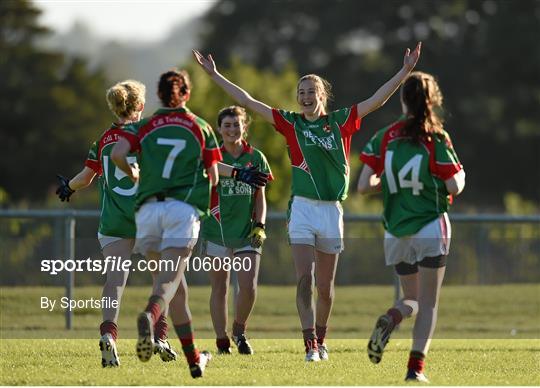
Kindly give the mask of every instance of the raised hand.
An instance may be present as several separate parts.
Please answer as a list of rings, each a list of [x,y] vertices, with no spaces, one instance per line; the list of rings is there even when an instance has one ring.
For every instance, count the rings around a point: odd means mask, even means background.
[[[195,58],[198,64],[210,75],[214,74],[217,72],[215,63],[210,53],[206,58],[198,51],[193,49],[192,51]]]
[[[409,48],[407,48],[405,54],[403,63],[403,67],[409,71],[411,71],[415,66],[420,56],[422,43],[420,42],[419,41],[416,47],[412,53],[411,52]]]

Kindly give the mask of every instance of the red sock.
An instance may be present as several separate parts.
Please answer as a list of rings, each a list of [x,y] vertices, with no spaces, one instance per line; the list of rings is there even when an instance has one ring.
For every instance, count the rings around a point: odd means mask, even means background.
[[[319,345],[324,344],[325,336],[326,338],[327,328],[329,327],[325,326],[320,326],[316,325],[316,333],[317,341]]]
[[[231,345],[230,340],[228,337],[223,337],[225,338],[217,338],[216,341],[216,346],[220,349],[226,348],[230,348]]]
[[[154,325],[155,325],[164,309],[165,302],[164,302],[163,298],[160,297],[156,295],[152,295],[149,299],[149,301],[144,311],[147,312],[151,313],[153,326]]]
[[[167,318],[164,314],[161,314],[158,320],[155,325],[155,333],[154,335],[156,339],[166,340],[167,338],[168,327]]]
[[[309,329],[304,329],[302,330],[304,341],[305,349],[306,353],[311,349],[317,350],[318,348],[317,341],[317,337],[315,333],[315,329],[313,328],[307,328]]]
[[[174,326],[174,327],[178,337],[180,340],[184,354],[187,360],[189,365],[199,363],[200,358],[199,352],[194,343],[194,337],[193,330],[191,324],[191,320],[186,323]]]
[[[411,369],[418,373],[423,373],[425,362],[424,363],[425,356],[422,352],[416,351],[411,351],[408,363],[408,369]]]
[[[394,326],[397,326],[402,321],[403,317],[400,311],[396,308],[391,308],[387,311],[387,315],[389,315],[392,319]]]
[[[233,329],[232,327],[233,336],[237,337],[245,333],[246,328],[246,324],[241,324],[239,323],[235,320],[233,323]]]
[[[102,322],[100,326],[100,333],[102,336],[108,333],[112,336],[112,338],[116,341],[117,338],[118,328],[116,323],[112,321],[107,320],[107,321]]]

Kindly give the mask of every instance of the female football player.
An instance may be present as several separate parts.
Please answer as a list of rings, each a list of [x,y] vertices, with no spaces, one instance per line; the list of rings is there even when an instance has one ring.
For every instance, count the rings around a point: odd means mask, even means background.
[[[214,260],[219,257],[220,264],[211,266],[210,277],[212,289],[210,300],[210,310],[216,337],[216,345],[220,354],[231,354],[230,342],[227,332],[227,299],[231,260],[240,260],[241,268],[237,273],[239,289],[236,301],[236,310],[232,330],[232,338],[240,354],[252,354],[253,350],[245,335],[246,324],[256,299],[257,281],[262,245],[266,237],[265,232],[266,207],[265,188],[255,189],[248,185],[230,178],[221,177],[218,186],[212,191],[211,204],[211,217],[203,222],[202,235],[206,242],[206,255]],[[272,179],[270,168],[264,154],[246,142],[249,121],[245,109],[239,106],[231,106],[221,110],[218,115],[217,130],[223,140],[221,148],[224,163],[237,167],[257,166]]]
[[[363,151],[360,158],[365,163],[358,182],[359,192],[366,193],[382,190],[384,198],[384,218],[385,234],[384,247],[386,264],[394,266],[402,286],[404,297],[378,319],[368,345],[368,354],[371,361],[378,364],[392,331],[405,317],[416,316],[413,332],[413,342],[408,364],[407,381],[429,382],[423,373],[424,361],[436,323],[439,297],[449,250],[451,231],[447,213],[451,196],[460,194],[465,184],[465,174],[436,110],[442,108],[443,98],[437,83],[432,75],[420,72],[412,72],[401,87],[402,118],[374,135]]]
[[[75,191],[89,186],[97,174],[99,178],[101,213],[98,236],[104,257],[110,256],[125,259],[130,259],[135,237],[134,202],[137,186],[121,171],[112,163],[110,155],[113,147],[118,142],[118,137],[125,125],[139,121],[144,107],[145,99],[145,86],[138,81],[128,80],[116,84],[107,91],[106,98],[110,110],[118,118],[117,122],[112,124],[91,147],[84,168],[71,181],[59,176],[60,184],[57,193],[62,201],[68,200]],[[107,297],[111,301],[118,301],[113,306],[111,302],[103,310],[103,321],[100,327],[101,337],[102,367],[112,367],[120,365],[116,345],[118,329],[117,324],[120,303],[129,271],[107,271],[107,276],[103,291],[103,297]],[[166,340],[167,328],[166,314],[161,316],[156,334],[156,350],[165,362],[172,360],[177,356]],[[129,154],[129,162],[137,169],[137,159],[135,154]]]
[[[348,158],[352,134],[359,130],[362,117],[382,106],[414,68],[419,57],[421,46],[420,42],[412,53],[407,49],[404,58],[403,67],[371,97],[351,107],[327,113],[326,103],[329,97],[330,85],[319,76],[312,74],[301,77],[297,85],[297,99],[301,113],[291,112],[275,109],[255,99],[242,89],[221,75],[218,71],[211,55],[205,57],[197,51],[193,51],[196,60],[215,82],[240,104],[254,110],[275,126],[276,130],[285,137],[289,148],[292,167],[292,197],[288,230],[296,272],[297,284],[296,302],[302,328],[307,361],[328,360],[328,349],[325,343],[328,321],[334,298],[334,281],[338,257],[343,248],[343,212],[340,202],[347,197],[349,178]],[[316,308],[313,304],[313,280],[314,276],[318,293]]]

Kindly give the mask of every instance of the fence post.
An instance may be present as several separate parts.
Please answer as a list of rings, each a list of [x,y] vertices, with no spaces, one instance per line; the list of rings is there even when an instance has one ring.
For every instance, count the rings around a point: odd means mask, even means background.
[[[76,220],[73,214],[69,214],[65,219],[64,238],[64,253],[65,257],[64,260],[75,259],[75,234]],[[69,300],[73,299],[74,279],[74,275],[75,275],[73,271],[67,271],[66,290],[66,296]],[[68,308],[65,313],[66,325],[66,329],[70,331],[73,327],[73,312]]]

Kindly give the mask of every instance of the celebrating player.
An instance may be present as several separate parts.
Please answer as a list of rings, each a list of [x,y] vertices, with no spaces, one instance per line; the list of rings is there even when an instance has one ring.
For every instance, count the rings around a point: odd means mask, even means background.
[[[133,207],[137,186],[110,161],[112,151],[124,126],[140,120],[145,101],[145,86],[141,83],[130,79],[116,84],[107,91],[106,98],[111,112],[118,118],[118,122],[111,125],[91,147],[83,170],[70,180],[60,176],[60,184],[57,193],[62,201],[68,201],[75,190],[89,186],[95,176],[99,175],[101,213],[98,236],[104,257],[117,257],[121,259],[130,259],[136,231]],[[108,270],[102,296],[119,302],[102,309],[103,321],[100,327],[101,336],[100,347],[102,354],[102,367],[109,367],[119,366],[120,362],[116,346],[118,329],[117,324],[120,303],[128,276],[129,271]],[[166,313],[160,317],[156,334],[155,349],[164,361],[171,361],[177,357],[167,341],[167,328]],[[137,170],[137,156],[130,153],[127,157],[128,162]]]
[[[216,337],[216,345],[220,354],[231,354],[230,342],[227,332],[227,299],[230,271],[230,261],[236,258],[242,258],[242,267],[237,273],[239,288],[237,297],[235,318],[232,329],[232,337],[240,354],[252,354],[253,350],[245,335],[246,324],[255,302],[261,249],[266,236],[264,231],[266,214],[265,187],[255,189],[244,183],[221,177],[218,186],[212,191],[211,204],[211,217],[203,222],[202,235],[206,241],[206,254],[212,258],[217,258],[221,261],[217,269],[213,266],[210,276],[212,289],[210,301],[210,310]],[[221,150],[224,162],[235,167],[246,167],[257,166],[272,179],[270,168],[264,154],[246,142],[248,124],[248,118],[244,108],[237,106],[231,106],[221,110],[218,115],[218,125],[217,129],[223,140]],[[229,268],[226,267],[228,257]]]
[[[161,314],[170,303],[170,312],[193,378],[201,377],[210,357],[208,352],[199,352],[194,343],[191,315],[187,301],[187,287],[183,273],[199,233],[199,216],[207,212],[209,199],[210,185],[216,185],[218,180],[217,162],[221,160],[221,155],[212,129],[206,122],[189,111],[186,106],[191,90],[188,74],[184,71],[171,70],[161,75],[158,86],[158,94],[163,106],[150,117],[126,128],[122,137],[112,151],[112,157],[117,166],[139,185],[135,198],[137,233],[134,251],[162,259],[172,259],[176,265],[172,268],[161,268],[146,309],[139,316],[137,322],[139,336],[136,349],[140,361],[148,361],[152,355],[154,336],[154,328]],[[129,164],[127,157],[130,151],[139,154],[140,171]]]
[[[289,112],[275,109],[255,99],[242,89],[221,75],[217,70],[211,55],[205,57],[197,51],[193,51],[196,60],[215,82],[240,104],[254,110],[275,126],[276,130],[286,138],[292,166],[292,197],[288,230],[296,270],[297,286],[296,302],[302,328],[306,353],[305,361],[328,360],[328,349],[325,343],[328,321],[334,298],[334,281],[339,253],[343,250],[343,212],[340,202],[346,198],[349,184],[349,168],[348,159],[351,137],[359,128],[362,117],[382,106],[395,91],[414,67],[420,55],[420,42],[414,51],[406,50],[402,69],[379,89],[372,97],[351,107],[327,113],[326,103],[329,97],[330,85],[319,76],[311,74],[301,77],[297,86],[297,100],[302,113]],[[313,303],[313,279],[314,275],[318,294],[315,310]]]
[[[188,110],[186,104],[191,94],[191,86],[188,74],[184,71],[171,70],[161,75],[158,86],[158,94],[164,106],[148,118],[123,129],[122,136],[112,150],[111,157],[116,165],[134,182],[139,182],[135,200],[137,233],[134,250],[157,260],[168,259],[175,263],[174,267],[161,268],[145,311],[138,316],[138,330],[137,355],[141,361],[148,361],[152,355],[154,344],[154,331],[158,326],[160,317],[170,303],[170,314],[193,378],[201,377],[210,358],[209,352],[199,352],[194,343],[191,315],[187,300],[187,286],[184,275],[186,263],[197,240],[200,226],[199,216],[208,213],[211,185],[215,186],[218,182],[218,163],[222,158],[212,129],[206,122]],[[265,185],[266,175],[251,168],[244,169],[229,168],[228,172],[236,179],[255,185]],[[129,163],[128,156],[130,152],[138,153],[140,170]]]
[[[400,279],[404,297],[378,319],[368,345],[368,355],[372,362],[379,363],[384,349],[394,328],[403,318],[416,316],[413,332],[413,342],[408,365],[406,381],[429,382],[423,373],[424,361],[436,323],[439,295],[445,271],[446,260],[449,250],[451,231],[447,213],[449,206],[449,195],[457,195],[463,190],[465,183],[465,174],[436,110],[442,107],[443,98],[437,83],[432,75],[420,72],[413,72],[404,83],[401,89],[401,100],[404,115],[399,121],[377,132],[366,146],[359,158],[365,163],[358,182],[359,192],[366,193],[382,190],[384,198],[384,219],[385,235],[384,246],[386,265],[393,265]]]

